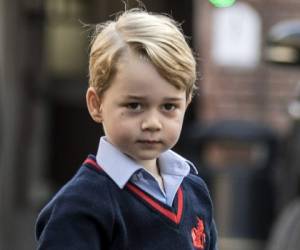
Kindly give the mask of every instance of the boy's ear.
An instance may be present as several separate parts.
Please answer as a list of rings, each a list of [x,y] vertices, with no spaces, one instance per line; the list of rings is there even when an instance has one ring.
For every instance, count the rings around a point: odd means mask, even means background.
[[[101,102],[101,101],[94,87],[89,87],[86,94],[86,101],[88,110],[90,115],[95,122],[100,123],[102,122]]]

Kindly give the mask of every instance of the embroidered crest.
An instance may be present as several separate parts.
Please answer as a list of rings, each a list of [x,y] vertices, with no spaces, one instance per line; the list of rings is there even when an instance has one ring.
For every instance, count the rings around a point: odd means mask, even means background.
[[[205,233],[203,220],[202,220],[197,217],[197,226],[193,228],[192,227],[191,233],[194,247],[197,249],[202,250],[204,250],[205,245],[206,237]]]

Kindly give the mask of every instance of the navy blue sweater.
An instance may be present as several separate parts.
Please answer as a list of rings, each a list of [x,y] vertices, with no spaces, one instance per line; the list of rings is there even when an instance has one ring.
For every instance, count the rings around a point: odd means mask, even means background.
[[[36,234],[39,250],[98,250],[102,249],[109,250],[164,250],[168,249],[188,250],[192,249],[203,250],[216,250],[216,230],[212,215],[212,204],[206,186],[200,177],[190,174],[183,181],[177,193],[172,208],[152,197],[133,184],[129,182],[124,189],[120,189],[105,173],[96,163],[94,156],[89,156],[76,174],[53,198],[41,212],[37,220],[36,229]]]

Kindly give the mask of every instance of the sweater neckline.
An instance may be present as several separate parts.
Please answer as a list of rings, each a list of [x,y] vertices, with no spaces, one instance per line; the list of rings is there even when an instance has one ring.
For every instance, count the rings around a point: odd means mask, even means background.
[[[129,181],[126,185],[127,190],[129,191],[142,200],[147,204],[154,210],[168,219],[177,225],[180,224],[183,212],[183,206],[184,202],[183,191],[182,187],[180,186],[177,192],[176,197],[173,204],[173,208],[161,202],[153,197],[149,194],[145,192],[137,186],[130,182]],[[84,162],[85,163],[82,164],[91,166],[94,169],[102,172],[103,170],[97,163],[94,157],[90,155]],[[177,201],[176,203],[176,199],[177,197]]]
[[[137,196],[145,202],[153,209],[176,224],[180,224],[181,219],[183,211],[183,191],[180,185],[176,195],[177,197],[177,201],[176,203],[174,199],[174,206],[176,207],[170,207],[154,198],[152,196],[145,192],[137,186],[132,183],[128,183],[127,182],[126,187],[129,191]]]

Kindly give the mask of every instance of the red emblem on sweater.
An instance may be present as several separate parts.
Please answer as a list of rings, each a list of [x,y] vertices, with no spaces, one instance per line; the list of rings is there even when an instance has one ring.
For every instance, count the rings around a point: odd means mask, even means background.
[[[192,227],[191,233],[194,247],[197,249],[202,250],[204,250],[205,243],[206,239],[206,237],[204,229],[204,225],[203,220],[202,220],[197,217],[197,226],[193,228]]]

